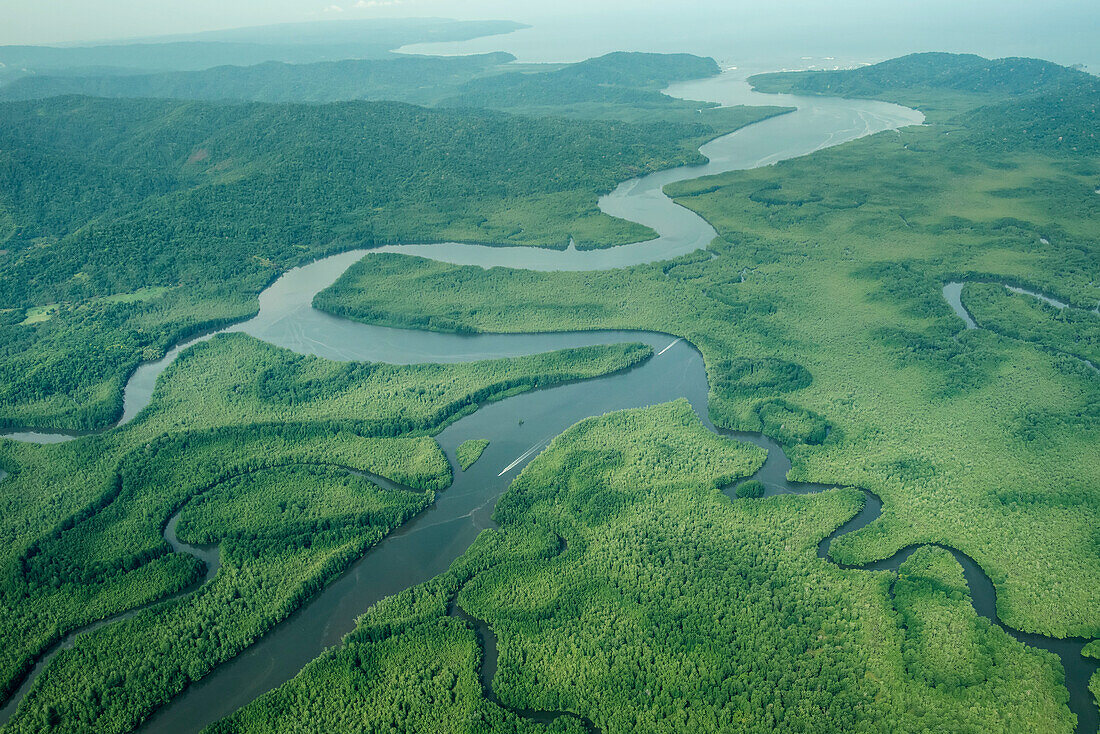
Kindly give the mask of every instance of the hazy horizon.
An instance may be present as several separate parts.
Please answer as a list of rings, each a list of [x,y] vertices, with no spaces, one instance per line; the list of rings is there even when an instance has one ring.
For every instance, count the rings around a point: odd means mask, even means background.
[[[329,20],[430,17],[511,20],[534,26],[530,31],[430,49],[441,52],[509,50],[530,61],[565,60],[610,50],[692,51],[730,58],[778,59],[798,55],[883,58],[921,50],[965,51],[990,56],[1023,55],[1040,57],[1065,64],[1083,64],[1093,72],[1100,70],[1100,53],[1093,37],[1100,26],[1100,3],[1066,0],[1046,4],[982,1],[965,4],[940,0],[900,6],[861,0],[827,3],[816,0],[792,0],[764,5],[744,2],[698,2],[676,5],[648,0],[642,2],[565,0],[553,5],[482,0],[240,0],[203,0],[151,10],[140,0],[60,0],[44,7],[38,0],[2,0],[7,23],[0,31],[1,45],[74,45],[129,41],[254,26]]]

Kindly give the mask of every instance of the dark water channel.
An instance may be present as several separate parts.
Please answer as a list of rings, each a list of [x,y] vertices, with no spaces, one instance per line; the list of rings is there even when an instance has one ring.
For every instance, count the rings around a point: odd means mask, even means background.
[[[962,292],[967,282],[953,281],[945,284],[942,290],[943,296],[957,316],[964,321],[966,330],[984,328],[978,324],[962,302]],[[997,282],[983,280],[972,282],[992,283],[996,285],[1002,285],[1009,291],[1017,294],[1026,295],[1060,310],[1068,309],[1077,310],[1068,304],[1052,297],[1032,290]],[[1088,359],[1056,350],[1052,350],[1079,360],[1095,372],[1100,373],[1100,368]],[[1100,316],[1100,306],[1087,312]]]
[[[453,601],[448,608],[448,615],[463,620],[475,630],[482,650],[482,661],[479,673],[479,678],[485,697],[490,701],[524,718],[548,725],[562,716],[578,719],[588,732],[600,731],[592,721],[575,713],[563,711],[545,711],[530,709],[519,709],[509,706],[499,699],[491,685],[496,672],[498,659],[497,636],[485,621],[472,617]]]

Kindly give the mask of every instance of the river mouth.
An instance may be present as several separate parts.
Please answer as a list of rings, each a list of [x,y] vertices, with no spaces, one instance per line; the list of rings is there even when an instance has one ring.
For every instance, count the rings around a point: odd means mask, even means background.
[[[788,481],[790,462],[780,446],[766,435],[718,431],[706,411],[709,388],[702,358],[694,346],[674,336],[652,332],[602,331],[548,334],[460,335],[392,329],[347,321],[312,309],[312,298],[358,260],[374,252],[398,252],[458,264],[545,270],[600,270],[665,260],[707,247],[716,234],[708,222],[670,200],[661,190],[668,183],[711,174],[768,165],[873,133],[923,121],[913,110],[878,102],[756,95],[737,74],[676,86],[678,92],[701,98],[708,82],[719,102],[758,98],[768,104],[796,103],[797,111],[751,125],[702,147],[711,163],[663,171],[624,183],[599,201],[602,211],[651,226],[661,235],[652,241],[603,250],[562,251],[452,243],[396,246],[345,252],[286,272],[260,296],[260,312],[252,319],[216,332],[242,332],[296,352],[342,361],[359,360],[396,363],[451,362],[524,355],[592,344],[643,342],[654,348],[654,356],[633,369],[607,377],[526,393],[486,406],[443,429],[436,437],[455,470],[455,479],[431,507],[381,541],[330,584],[257,643],[181,693],[144,723],[146,731],[195,733],[283,683],[354,628],[355,618],[376,601],[443,573],[491,523],[492,509],[515,475],[564,429],[589,416],[686,398],[702,422],[712,431],[768,449],[768,459],[756,475],[770,494],[824,491],[831,487]],[[1086,685],[1095,665],[1080,656],[1081,641],[1050,640],[1009,631],[1020,640],[1059,653],[1067,673],[1071,710],[1078,715],[1079,731],[1096,731],[1097,714]],[[175,346],[163,359],[140,366],[127,384],[121,426],[148,405],[157,376],[189,345],[213,337],[208,333]],[[995,590],[971,560],[980,577],[967,575],[976,610],[997,624]],[[821,543],[824,558],[832,538],[864,527],[878,517],[882,504],[870,493],[862,511]],[[457,446],[469,439],[490,439],[490,445],[480,460],[463,473],[454,466]],[[865,568],[895,571],[903,553]],[[44,443],[73,437],[64,434],[41,434],[23,439]],[[0,717],[4,721],[17,701],[9,701]],[[213,561],[206,558],[208,578],[217,571]],[[165,533],[175,529],[171,517]]]

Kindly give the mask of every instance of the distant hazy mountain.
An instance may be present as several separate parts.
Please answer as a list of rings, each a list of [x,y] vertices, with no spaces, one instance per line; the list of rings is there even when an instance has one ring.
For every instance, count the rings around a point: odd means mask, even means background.
[[[525,26],[509,21],[458,21],[443,19],[378,19],[374,20],[332,21],[250,28],[104,44],[59,47],[47,46],[0,46],[0,79],[51,72],[95,69],[99,72],[124,73],[162,71],[199,70],[221,65],[251,65],[272,61],[299,63],[385,57],[391,50],[407,44],[436,41],[456,41],[512,31]]]

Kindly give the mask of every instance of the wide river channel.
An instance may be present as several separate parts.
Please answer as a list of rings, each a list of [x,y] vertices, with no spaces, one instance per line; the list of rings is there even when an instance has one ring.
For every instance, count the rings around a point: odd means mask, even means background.
[[[481,530],[492,526],[491,511],[512,480],[556,435],[585,417],[685,398],[708,429],[767,448],[769,459],[757,475],[771,494],[821,491],[829,487],[787,481],[790,463],[779,445],[763,435],[720,431],[707,415],[708,384],[702,358],[693,345],[665,334],[618,331],[470,336],[392,329],[347,321],[312,309],[313,295],[332,284],[352,263],[377,251],[401,252],[453,263],[546,270],[606,269],[664,260],[706,247],[716,234],[707,222],[665,197],[661,188],[670,182],[767,165],[860,137],[923,122],[920,112],[875,101],[756,94],[734,70],[709,79],[675,85],[667,91],[675,96],[723,103],[790,106],[796,110],[749,126],[703,146],[708,164],[666,170],[624,183],[599,201],[604,212],[651,226],[660,236],[648,242],[594,251],[491,247],[452,243],[400,246],[345,252],[287,272],[261,294],[258,316],[222,331],[243,332],[296,352],[336,360],[367,360],[393,363],[458,362],[530,354],[583,345],[641,341],[653,347],[655,356],[631,370],[602,378],[526,393],[484,407],[447,427],[435,437],[454,466],[455,479],[430,508],[372,548],[345,573],[244,653],[225,663],[162,708],[144,726],[155,732],[197,732],[293,677],[300,669],[354,628],[355,618],[380,599],[438,575],[466,550]],[[1058,653],[1065,667],[1071,709],[1079,716],[1079,732],[1096,732],[1098,715],[1086,685],[1097,665],[1079,655],[1085,640],[1055,640],[1008,630],[1017,640]],[[161,360],[140,366],[126,385],[122,425],[148,405],[158,374],[197,338],[178,345]],[[964,568],[977,612],[997,625],[995,589],[974,561],[954,551]],[[833,537],[861,528],[878,516],[882,503],[870,493],[862,512],[822,542],[819,552],[824,558]],[[454,450],[466,439],[490,439],[485,455],[466,472],[458,471]],[[52,656],[85,630],[65,638],[37,667],[0,712],[0,723],[5,722]],[[211,577],[216,569],[216,550],[186,547],[173,536],[177,515],[166,519],[166,537],[175,549],[206,558]],[[481,677],[488,687],[495,669],[495,637],[472,619],[488,650]],[[893,571],[914,549],[905,549],[893,557],[864,568]],[[68,435],[26,432],[8,437],[43,442],[71,439]],[[538,712],[519,712],[540,719]]]

